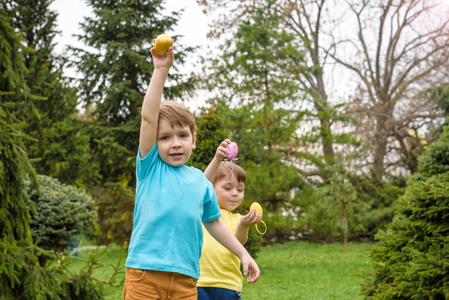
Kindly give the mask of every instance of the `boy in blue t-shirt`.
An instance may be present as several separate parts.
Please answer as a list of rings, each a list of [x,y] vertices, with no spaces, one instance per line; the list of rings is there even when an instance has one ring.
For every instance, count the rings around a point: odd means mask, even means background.
[[[256,282],[261,274],[256,263],[219,217],[221,216],[216,196],[212,185],[200,170],[185,165],[195,147],[196,137],[196,128],[194,115],[184,106],[172,101],[161,101],[163,88],[174,57],[171,46],[165,55],[157,55],[153,47],[151,51],[155,68],[142,107],[142,118],[138,153],[136,163],[137,185],[132,234],[126,264],[126,277],[122,299],[197,299],[197,291],[196,284],[199,277],[199,262],[203,240],[202,223],[214,238],[240,258],[245,276],[249,273],[248,282]]]

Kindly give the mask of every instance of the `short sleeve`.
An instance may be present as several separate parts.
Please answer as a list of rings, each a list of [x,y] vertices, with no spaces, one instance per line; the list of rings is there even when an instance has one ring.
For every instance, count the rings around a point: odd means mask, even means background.
[[[148,154],[143,158],[141,158],[140,147],[139,145],[137,156],[136,159],[136,174],[137,180],[142,180],[147,176],[152,165],[154,165],[156,160],[157,159],[159,155],[158,153],[157,144],[155,144]]]
[[[220,210],[215,192],[211,183],[207,180],[207,189],[205,195],[204,203],[204,207],[202,219],[202,222],[207,222],[212,221],[219,218],[221,215]]]

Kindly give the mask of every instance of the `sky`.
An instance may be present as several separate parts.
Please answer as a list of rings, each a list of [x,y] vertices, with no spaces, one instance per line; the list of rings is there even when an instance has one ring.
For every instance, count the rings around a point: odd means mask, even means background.
[[[207,39],[207,34],[210,29],[208,25],[209,20],[195,0],[167,0],[165,6],[168,11],[172,11],[184,8],[184,12],[173,32],[166,32],[166,34],[173,35],[180,35],[184,36],[178,41],[186,46],[202,46],[197,54],[190,58],[186,65],[185,71],[181,70],[181,72],[189,73],[202,52],[201,49],[205,50],[205,45],[212,45],[211,41]],[[62,54],[68,45],[79,47],[83,46],[73,34],[82,34],[79,24],[83,22],[86,16],[92,16],[90,9],[87,5],[85,0],[55,0],[49,8],[58,13],[57,26],[61,34],[55,37],[56,46],[55,51]],[[199,106],[204,105],[206,95],[200,91],[189,103],[185,103],[191,110],[197,110]],[[67,69],[65,73],[69,76],[75,77],[76,75],[73,69]]]
[[[182,16],[178,22],[178,25],[173,32],[167,32],[167,34],[175,34],[184,36],[181,42],[191,45],[207,43],[206,37],[209,29],[207,16],[203,13],[201,7],[197,4],[196,0],[166,0],[166,7],[169,11],[184,8],[185,10]],[[79,24],[83,21],[85,16],[92,16],[89,8],[84,0],[55,0],[49,8],[56,11],[59,15],[57,20],[58,28],[63,33],[54,40],[58,43],[56,51],[63,51],[67,45],[77,45],[81,46],[73,35],[82,33]]]

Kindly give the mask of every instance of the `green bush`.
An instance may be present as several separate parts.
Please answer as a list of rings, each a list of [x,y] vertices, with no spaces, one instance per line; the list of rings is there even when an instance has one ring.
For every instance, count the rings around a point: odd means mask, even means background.
[[[97,189],[94,193],[98,203],[98,229],[100,244],[106,244],[115,243],[119,245],[129,241],[132,232],[133,222],[134,198],[135,198],[134,189],[126,186],[119,182],[112,183],[108,182],[102,187]]]
[[[377,237],[379,241],[370,254],[373,268],[373,272],[366,275],[361,291],[370,299],[449,299],[449,168],[449,131],[446,129],[439,141],[432,144],[427,151],[419,159],[419,173],[412,176],[408,183],[405,194],[398,200],[393,221],[386,231],[380,231]]]
[[[377,178],[373,175],[352,175],[348,177],[349,182],[353,189],[356,199],[351,200],[355,203],[346,205],[348,210],[347,217],[348,234],[350,240],[372,240],[379,229],[385,229],[388,224],[392,221],[393,215],[393,208],[395,200],[404,193],[404,189],[396,182],[388,183]],[[343,196],[339,204],[336,198],[339,187],[335,188],[335,183],[333,190],[329,184],[320,188],[305,187],[298,194],[299,201],[297,210],[295,211],[298,216],[298,220],[292,230],[301,233],[304,239],[319,241],[331,241],[342,240],[344,220],[341,215],[342,205],[343,200],[346,194],[339,191]]]
[[[379,242],[370,254],[373,267],[373,274],[368,275],[363,286],[364,293],[371,299],[446,299],[449,295],[449,192],[449,173],[441,175],[435,175],[425,182],[418,181],[408,187],[404,196],[399,199],[397,206],[395,219],[386,231],[381,231],[377,236]]]
[[[37,212],[31,214],[30,226],[34,242],[40,240],[39,244],[42,248],[61,252],[67,249],[69,242],[74,236],[87,233],[93,230],[97,213],[97,209],[95,203],[91,197],[78,188],[68,185],[61,184],[58,180],[47,176],[39,175],[38,179],[40,186],[40,193],[35,189],[28,185],[26,189],[29,199],[37,205]]]

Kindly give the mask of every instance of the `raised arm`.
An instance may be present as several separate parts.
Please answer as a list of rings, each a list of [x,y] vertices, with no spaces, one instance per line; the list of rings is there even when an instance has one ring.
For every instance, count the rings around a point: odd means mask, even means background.
[[[151,80],[146,93],[142,107],[141,116],[141,126],[139,142],[141,157],[145,157],[157,141],[157,134],[159,111],[163,90],[168,74],[170,68],[173,62],[174,56],[173,49],[170,47],[167,53],[163,55],[158,55],[152,47],[151,52],[153,59],[154,69]]]
[[[227,156],[228,152],[227,148],[228,146],[231,142],[229,139],[225,139],[218,147],[215,155],[213,159],[209,164],[205,171],[204,170],[204,174],[208,180],[212,182],[213,178],[219,167],[223,159]]]
[[[210,222],[205,222],[203,223],[205,227],[212,236],[220,243],[234,254],[240,258],[243,268],[243,274],[246,276],[249,272],[249,277],[247,278],[247,282],[250,283],[256,282],[260,276],[260,271],[256,263],[243,246],[232,233],[225,223],[220,219],[215,220]]]

